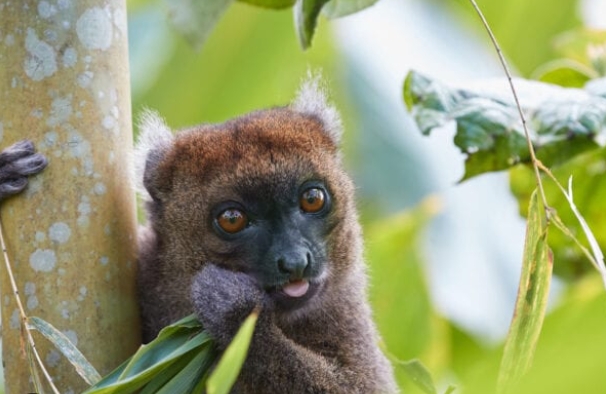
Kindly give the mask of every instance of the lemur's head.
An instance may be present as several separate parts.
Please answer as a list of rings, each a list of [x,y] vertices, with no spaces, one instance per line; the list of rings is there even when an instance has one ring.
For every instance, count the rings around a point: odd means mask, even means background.
[[[174,136],[159,118],[149,112],[143,119],[139,146],[140,174],[148,199],[150,219],[159,239],[160,251],[166,261],[171,261],[173,270],[185,270],[193,274],[207,263],[250,274],[283,310],[292,311],[320,297],[322,293],[346,276],[360,251],[351,247],[359,233],[353,201],[353,188],[349,178],[342,169],[338,145],[341,127],[336,110],[327,104],[316,78],[304,84],[297,98],[290,106],[259,111],[216,125],[204,125],[182,131]]]

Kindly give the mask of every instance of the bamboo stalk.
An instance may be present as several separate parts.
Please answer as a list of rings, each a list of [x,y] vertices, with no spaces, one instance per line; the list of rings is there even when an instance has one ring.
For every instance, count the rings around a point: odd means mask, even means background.
[[[0,207],[5,231],[6,250],[11,259],[15,285],[24,301],[20,308],[29,316],[39,316],[66,334],[101,373],[107,373],[135,351],[140,341],[139,316],[135,294],[136,238],[135,200],[128,169],[132,145],[125,0],[49,1],[0,1],[0,148],[24,138],[31,139],[49,160],[49,165],[42,174],[32,178],[25,194],[8,200]],[[20,309],[13,294],[8,273],[1,270],[3,358],[7,393],[33,392],[27,358],[20,350]],[[70,365],[39,333],[34,333],[35,346],[60,392],[80,392],[87,386]]]

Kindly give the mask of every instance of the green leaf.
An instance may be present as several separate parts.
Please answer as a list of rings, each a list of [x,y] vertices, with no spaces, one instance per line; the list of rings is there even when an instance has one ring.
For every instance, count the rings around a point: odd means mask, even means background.
[[[208,394],[228,394],[236,379],[245,360],[258,316],[258,311],[253,311],[247,318],[242,325],[233,340],[225,351],[212,375],[209,378],[206,386]]]
[[[206,374],[216,356],[210,339],[193,314],[163,329],[153,341],[140,347],[137,353],[87,391],[88,394],[121,393],[132,393],[142,389],[146,392],[157,392],[167,387],[174,391],[165,392],[190,392]],[[149,388],[145,387],[149,383]]]
[[[588,97],[556,102],[546,102],[536,110],[533,117],[536,124],[535,128],[540,138],[559,141],[568,140],[570,136],[592,137],[594,133],[602,132],[604,127],[606,107],[606,100],[599,98],[591,98]],[[567,109],[566,113],[562,114],[563,109]]]
[[[555,84],[560,86],[581,88],[591,79],[597,77],[597,74],[590,68],[576,61],[565,59],[560,59],[548,63],[538,68],[533,74],[533,78],[543,82]]]
[[[326,17],[331,19],[341,17],[355,13],[371,6],[375,4],[379,0],[330,0],[322,10],[323,13]]]
[[[124,379],[137,376],[153,375],[152,370],[158,370],[169,365],[182,355],[210,340],[206,334],[199,334],[192,337],[194,333],[190,330],[179,330],[171,329],[166,332],[164,336],[160,336],[153,346],[144,345],[142,351],[136,353],[120,375],[120,379]]]
[[[409,361],[399,362],[396,367],[402,368],[405,372],[408,377],[423,393],[428,394],[437,394],[437,391],[430,373],[425,367],[419,360],[414,359]]]
[[[84,356],[66,336],[49,323],[38,317],[29,317],[27,322],[29,326],[36,329],[56,347],[68,360],[75,368],[78,374],[90,385],[94,384],[102,378],[93,366],[92,366]]]
[[[188,366],[195,357],[205,353],[201,352],[197,354],[194,352],[189,352],[166,368],[157,373],[153,377],[138,394],[155,394],[164,387],[182,370]]]
[[[412,71],[407,75],[404,84],[404,100],[408,109],[413,115],[421,132],[427,136],[433,128],[439,127],[449,121],[449,114],[454,108],[457,102],[463,99],[459,93],[453,89],[449,89],[443,84],[433,81],[419,73]]]
[[[240,2],[260,7],[272,9],[282,9],[292,7],[295,3],[296,0],[237,0]]]
[[[446,390],[444,394],[452,394],[456,389],[456,387],[451,385],[449,385]]]
[[[586,219],[589,226],[595,234],[598,244],[606,246],[606,212],[603,205],[606,200],[606,148],[600,148],[576,157],[551,170],[562,185],[566,183],[571,175],[574,179],[574,188],[575,200],[580,211]],[[582,251],[572,245],[567,235],[554,230],[549,236],[549,243],[558,261],[554,268],[555,273],[561,278],[570,282],[577,280],[593,271],[592,266],[587,261]],[[549,198],[549,205],[556,210],[558,215],[576,237],[582,239],[583,230],[565,198],[553,182],[547,181],[544,184],[545,193]],[[521,214],[525,216],[528,209],[528,201],[532,191],[536,187],[534,175],[531,169],[526,167],[519,167],[511,170],[510,177],[510,187],[519,204]]]
[[[406,78],[403,91],[404,101],[422,133],[427,135],[434,129],[442,127],[453,120],[456,124],[455,144],[467,156],[463,180],[487,172],[508,169],[520,163],[529,163],[530,157],[521,122],[510,91],[504,81],[492,82],[488,81],[475,89],[457,89],[448,87],[412,70]],[[606,131],[606,98],[595,92],[603,92],[598,84],[589,85],[586,90],[563,88],[555,85],[516,79],[515,86],[526,116],[532,143],[539,158],[548,166],[559,165],[579,154],[597,148]]]
[[[513,317],[508,335],[506,339],[501,366],[499,371],[498,386],[499,392],[507,392],[527,373],[531,366],[535,350],[544,320],[552,275],[553,261],[552,255],[547,244],[547,225],[544,217],[545,213],[542,204],[539,203],[536,190],[531,196],[529,209],[523,260],[517,298]]]
[[[195,393],[194,388],[199,386],[199,380],[206,381],[203,378],[211,365],[213,359],[209,356],[211,352],[211,348],[207,347],[204,350],[198,353],[182,368],[178,372],[172,379],[159,390],[155,391],[151,390],[148,392],[151,394],[186,394]]]
[[[306,49],[310,47],[317,23],[317,19],[323,7],[329,0],[297,0],[293,8],[294,16],[295,28],[299,42],[302,48]]]
[[[507,110],[499,103],[480,97],[467,99],[465,107],[453,109],[453,115],[457,121],[457,132],[454,138],[454,143],[468,156],[465,165],[465,174],[462,181],[476,175],[486,172],[505,169],[530,159],[527,144],[520,125],[517,121],[517,114]]]
[[[169,18],[173,27],[196,49],[200,49],[214,28],[220,18],[225,12],[234,0],[206,0],[202,1],[194,0],[165,0],[169,10]]]

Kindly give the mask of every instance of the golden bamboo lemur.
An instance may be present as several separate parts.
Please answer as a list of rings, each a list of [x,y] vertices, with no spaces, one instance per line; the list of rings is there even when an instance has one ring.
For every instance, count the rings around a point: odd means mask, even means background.
[[[312,79],[303,85],[296,100],[289,106],[259,111],[217,125],[202,125],[173,134],[160,118],[152,113],[144,114],[137,151],[138,170],[147,199],[148,225],[140,232],[139,285],[145,340],[149,341],[167,324],[194,312],[222,350],[227,346],[245,318],[257,306],[261,311],[245,363],[233,389],[233,393],[397,393],[390,365],[377,346],[378,338],[367,300],[365,267],[362,257],[362,239],[355,208],[352,182],[342,168],[339,150],[340,120],[334,108],[328,105],[317,81]]]

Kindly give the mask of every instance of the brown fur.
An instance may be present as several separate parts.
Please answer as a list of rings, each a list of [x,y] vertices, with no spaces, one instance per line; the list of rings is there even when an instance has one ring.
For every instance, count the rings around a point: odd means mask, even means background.
[[[377,346],[378,337],[367,301],[365,270],[361,254],[362,239],[355,209],[352,182],[342,169],[339,152],[331,135],[326,132],[321,119],[313,114],[303,114],[287,107],[256,112],[219,125],[204,125],[180,132],[170,146],[164,146],[148,158],[145,181],[153,200],[148,203],[150,225],[141,232],[140,270],[139,283],[144,322],[144,335],[148,341],[165,325],[193,312],[199,304],[192,300],[192,279],[209,263],[237,272],[242,270],[243,258],[229,243],[217,237],[213,231],[209,208],[222,201],[239,199],[242,192],[255,191],[256,197],[270,201],[310,178],[322,178],[332,195],[332,211],[327,219],[332,226],[327,242],[327,273],[323,290],[304,307],[291,313],[276,313],[270,308],[263,308],[251,345],[248,357],[234,389],[236,393],[389,393],[397,391],[389,364]]]

